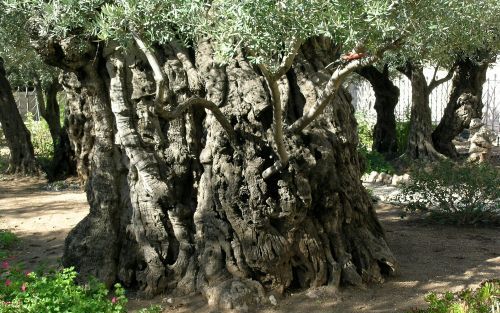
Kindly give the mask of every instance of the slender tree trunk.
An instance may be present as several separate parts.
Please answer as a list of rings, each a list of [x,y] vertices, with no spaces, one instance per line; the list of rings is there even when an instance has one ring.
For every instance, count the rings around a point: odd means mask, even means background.
[[[3,129],[6,140],[10,153],[9,166],[6,173],[17,174],[40,174],[40,170],[35,157],[30,134],[24,123],[16,105],[11,86],[6,76],[3,60],[0,57],[0,122]]]
[[[459,157],[456,149],[451,140],[468,127],[472,118],[481,118],[483,109],[482,96],[483,85],[486,79],[486,73],[488,68],[489,62],[485,61],[479,62],[467,58],[457,62],[457,66],[453,77],[451,94],[443,116],[439,124],[432,135],[434,145],[438,151],[447,156],[454,158]]]
[[[394,111],[399,99],[399,88],[393,84],[389,77],[388,65],[386,64],[382,72],[374,66],[370,66],[362,68],[357,73],[369,81],[375,93],[375,103],[374,107],[377,113],[377,120],[373,132],[373,145],[372,149],[384,155],[386,158],[391,159],[397,156],[398,150],[396,131],[396,119]]]
[[[140,49],[118,50],[111,47],[96,51],[91,45],[85,55],[98,56],[92,63],[44,53],[63,49],[64,55],[75,57],[74,53],[66,52],[70,45],[41,51],[48,61],[72,72],[65,74],[65,89],[70,92],[72,114],[82,113],[93,140],[83,141],[84,136],[78,137],[88,161],[87,194],[91,208],[90,213],[67,237],[63,261],[64,265],[75,265],[82,275],[92,274],[110,284],[117,280],[129,287],[136,287],[148,294],[172,291],[184,294],[200,290],[211,305],[227,308],[242,308],[265,300],[264,291],[273,289],[281,292],[290,287],[305,288],[327,284],[337,286],[341,283],[359,285],[383,280],[382,274],[392,274],[396,269],[396,262],[386,243],[369,196],[361,184],[355,118],[349,96],[342,89],[322,116],[298,135],[286,137],[285,144],[290,156],[288,166],[265,180],[261,173],[279,159],[274,150],[272,100],[264,78],[242,53],[225,67],[216,66],[210,41],[198,43],[196,51],[188,51],[173,43],[159,46],[153,51],[165,72],[168,100],[160,110],[171,111],[194,97],[202,97],[217,105],[228,121],[223,123],[209,110],[204,112],[194,108],[176,120],[165,118],[176,114],[157,114],[153,75],[147,60]],[[330,73],[323,69],[334,60],[334,47],[325,39],[316,39],[304,45],[294,67],[279,82],[285,124],[290,124],[315,102]],[[233,141],[223,125],[231,124],[237,137]]]
[[[432,140],[432,124],[431,109],[429,103],[429,97],[432,90],[427,82],[423,72],[423,68],[419,65],[413,65],[408,63],[403,73],[410,79],[412,90],[412,102],[410,120],[410,128],[408,138],[408,144],[404,156],[413,159],[418,159],[430,161],[443,158],[441,154],[435,150]]]
[[[37,78],[35,81],[35,89],[36,93],[41,116],[44,118],[48,125],[52,140],[53,140],[53,147],[55,152],[61,131],[60,118],[60,112],[59,105],[57,99],[57,93],[60,86],[57,80],[54,80],[44,91],[39,80]]]
[[[38,78],[35,81],[35,88],[38,100],[40,111],[42,116],[47,122],[53,143],[53,149],[54,153],[48,173],[48,177],[50,181],[64,179],[69,176],[76,175],[76,162],[74,153],[69,140],[68,131],[69,122],[67,109],[65,112],[64,125],[61,129],[60,114],[60,109],[57,97],[58,93],[62,88],[56,77],[44,91]]]

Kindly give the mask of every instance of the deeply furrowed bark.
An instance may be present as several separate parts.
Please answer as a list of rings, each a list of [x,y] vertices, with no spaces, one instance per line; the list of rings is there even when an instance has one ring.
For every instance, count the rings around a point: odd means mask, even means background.
[[[398,150],[396,131],[396,119],[394,111],[399,99],[399,88],[393,84],[389,77],[389,73],[387,63],[382,72],[375,67],[371,66],[365,67],[358,71],[359,74],[370,82],[375,94],[375,102],[374,107],[377,113],[377,120],[373,132],[373,144],[372,149],[384,155],[386,158],[391,159],[397,156]]]
[[[279,160],[273,149],[272,101],[264,78],[242,53],[224,68],[214,63],[210,41],[201,41],[195,51],[190,52],[169,43],[155,49],[157,59],[168,83],[169,95],[163,109],[171,113],[189,98],[201,97],[217,105],[235,130],[236,140],[232,139],[213,113],[193,107],[178,119],[165,121],[156,111],[154,76],[142,49],[128,49],[126,54],[110,47],[104,51],[91,51],[88,55],[98,55],[98,61],[82,68],[80,60],[59,65],[74,72],[66,75],[65,88],[70,92],[72,115],[80,108],[92,139],[81,146],[88,158],[87,193],[92,212],[72,232],[66,242],[64,264],[77,266],[80,273],[95,275],[109,283],[116,280],[150,294],[171,291],[182,293],[201,291],[211,305],[227,308],[243,308],[264,300],[264,290],[274,289],[280,291],[293,287],[305,288],[327,284],[337,286],[341,283],[359,285],[365,282],[382,281],[382,274],[394,273],[396,262],[385,242],[384,235],[368,195],[361,184],[355,119],[348,95],[341,89],[323,116],[311,124],[301,133],[287,137],[285,143],[291,154],[288,166],[264,181],[262,171]],[[284,123],[290,125],[315,103],[331,72],[323,68],[331,62],[332,46],[326,39],[316,39],[304,45],[293,68],[278,83],[285,115]]]
[[[443,116],[440,122],[432,135],[433,142],[436,150],[445,155],[454,158],[458,157],[458,153],[452,141],[460,133],[469,126],[471,119],[482,117],[483,104],[481,99],[482,95],[483,85],[486,80],[486,74],[489,63],[488,61],[476,62],[468,58],[457,62],[457,66],[453,77],[451,94]]]
[[[31,136],[22,119],[16,105],[11,86],[6,76],[3,60],[0,57],[0,121],[10,153],[9,162],[7,173],[16,174],[37,175],[41,174],[40,168],[35,158],[34,151],[31,141]]]
[[[431,86],[428,85],[421,66],[415,65],[407,64],[407,68],[404,74],[407,75],[411,82],[412,92],[412,101],[410,121],[410,128],[408,138],[408,144],[404,156],[413,159],[418,159],[430,161],[441,159],[444,157],[434,149],[432,138],[432,124],[431,109],[429,103],[429,96],[432,90]]]

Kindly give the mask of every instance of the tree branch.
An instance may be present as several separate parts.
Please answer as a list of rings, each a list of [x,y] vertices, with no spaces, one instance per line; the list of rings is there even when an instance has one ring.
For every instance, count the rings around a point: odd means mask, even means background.
[[[260,68],[265,77],[271,92],[272,97],[273,111],[273,123],[274,129],[273,134],[277,149],[277,153],[280,160],[282,166],[288,165],[289,157],[285,147],[283,126],[282,115],[281,96],[277,81],[274,77],[263,65],[259,65]]]
[[[347,76],[356,70],[374,63],[380,59],[385,51],[396,48],[402,44],[402,38],[399,38],[394,41],[387,44],[378,49],[374,55],[352,61],[342,68],[339,66],[336,71],[332,74],[323,91],[313,108],[312,108],[290,126],[287,128],[287,132],[292,134],[300,132],[319,116],[338,90]],[[276,162],[275,164],[268,168],[263,172],[263,178],[265,179],[273,175],[283,168],[283,162]]]
[[[276,81],[280,79],[289,70],[293,64],[293,62],[302,44],[302,40],[296,37],[295,36],[292,40],[291,45],[291,51],[285,56],[277,70],[273,73],[272,74],[272,79]]]
[[[135,31],[131,31],[134,40],[141,51],[143,52],[147,59],[149,64],[153,71],[156,84],[156,90],[155,103],[159,104],[165,102],[165,97],[164,88],[166,84],[166,79],[164,74],[155,55],[154,54],[141,38]]]
[[[336,71],[333,73],[322,92],[315,105],[300,118],[293,123],[287,130],[290,133],[297,133],[301,131],[311,123],[324,109],[334,96],[347,76],[358,69],[372,64],[379,59],[377,56],[370,56],[365,58],[355,60],[349,63],[344,67],[338,67]]]
[[[374,55],[351,61],[346,66],[342,67],[339,66],[335,72],[332,75],[326,85],[322,93],[313,107],[300,118],[293,123],[287,130],[289,133],[297,133],[301,131],[311,123],[316,117],[320,115],[326,106],[334,96],[347,76],[356,70],[372,64],[381,59],[385,51],[399,47],[402,43],[402,38],[399,38],[394,41],[387,44],[378,49]]]
[[[443,83],[451,79],[453,76],[456,66],[455,64],[448,72],[446,76],[442,78],[437,80],[434,78],[436,78],[437,66],[434,75],[431,82],[429,84],[428,89],[427,89],[429,94],[437,87]]]
[[[184,112],[193,106],[199,106],[211,111],[214,115],[217,120],[225,130],[232,141],[235,142],[236,136],[235,132],[232,126],[226,118],[220,109],[216,104],[211,101],[202,98],[194,97],[185,101],[179,105],[174,109],[172,111],[168,111],[158,105],[155,108],[158,115],[162,118],[166,120],[172,120],[181,117]]]

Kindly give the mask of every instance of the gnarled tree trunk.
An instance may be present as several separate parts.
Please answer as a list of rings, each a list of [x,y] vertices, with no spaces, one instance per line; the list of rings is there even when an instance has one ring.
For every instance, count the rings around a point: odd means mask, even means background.
[[[408,63],[403,73],[410,79],[412,90],[412,103],[410,115],[410,128],[408,138],[408,144],[404,156],[413,159],[429,160],[430,161],[442,158],[441,154],[435,150],[432,140],[432,124],[431,109],[429,103],[429,96],[432,90],[427,82],[423,72],[423,68],[419,65],[413,65]]]
[[[394,111],[399,99],[399,88],[393,84],[389,77],[388,65],[385,64],[382,72],[373,65],[363,68],[356,72],[369,81],[375,93],[375,102],[374,107],[377,113],[377,120],[373,132],[373,144],[372,149],[382,154],[389,159],[396,157],[398,152],[398,146],[396,132],[396,119]]]
[[[264,291],[270,289],[282,291],[290,287],[349,284],[383,281],[382,274],[392,274],[396,269],[396,262],[386,243],[369,196],[361,185],[355,119],[349,96],[341,90],[325,114],[299,134],[285,138],[290,160],[288,166],[267,179],[262,178],[263,171],[277,161],[271,124],[273,119],[271,97],[263,76],[241,53],[228,66],[220,67],[215,64],[210,41],[198,43],[196,51],[188,51],[174,43],[157,46],[154,51],[166,75],[168,102],[160,107],[154,101],[155,86],[148,62],[139,49],[117,50],[110,47],[103,50],[89,45],[87,53],[77,60],[69,44],[53,49],[54,42],[39,49],[48,61],[67,70],[64,86],[70,92],[71,114],[82,113],[92,138],[80,146],[88,161],[87,193],[91,209],[90,214],[67,237],[63,261],[64,265],[75,265],[82,275],[92,274],[110,284],[117,280],[130,287],[136,287],[149,294],[171,291],[182,293],[201,291],[210,304],[224,308],[244,307],[264,300]],[[334,48],[327,40],[319,39],[304,44],[294,67],[279,81],[286,125],[298,119],[315,101],[331,73],[323,69],[332,61]],[[193,107],[178,119],[169,119],[173,114],[159,114],[179,107],[196,96],[217,104],[237,136],[232,139],[215,114]],[[85,56],[97,56],[94,62],[85,62]],[[64,51],[63,56],[51,54],[53,50]]]
[[[40,174],[40,168],[35,158],[34,151],[31,141],[31,136],[22,119],[16,105],[11,86],[6,76],[6,72],[4,66],[3,59],[0,58],[0,122],[3,129],[6,140],[10,152],[9,165],[6,173],[17,174]]]
[[[443,116],[439,124],[432,134],[433,143],[437,151],[447,156],[454,158],[459,157],[452,140],[456,136],[469,126],[471,119],[482,117],[483,104],[481,99],[482,95],[483,85],[486,79],[486,73],[488,68],[489,62],[485,61],[479,62],[466,58],[457,62],[457,66],[453,77],[451,94]]]

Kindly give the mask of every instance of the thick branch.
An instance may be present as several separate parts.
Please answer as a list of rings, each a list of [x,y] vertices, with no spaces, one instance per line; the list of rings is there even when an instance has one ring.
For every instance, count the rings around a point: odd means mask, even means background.
[[[283,123],[282,118],[283,112],[282,114],[281,96],[277,81],[269,72],[264,66],[260,65],[261,70],[263,73],[266,79],[272,95],[273,113],[274,139],[276,144],[277,150],[278,155],[282,166],[288,165],[289,157],[285,147],[284,138]]]
[[[379,59],[377,56],[371,56],[366,58],[355,60],[343,67],[339,67],[332,75],[326,85],[322,93],[318,99],[315,105],[300,118],[293,123],[288,129],[288,132],[293,133],[297,133],[301,131],[311,123],[324,109],[334,96],[347,76],[358,69],[372,64]]]
[[[168,194],[169,188],[166,183],[160,179],[161,175],[153,153],[147,151],[143,148],[140,136],[133,124],[131,116],[132,112],[128,106],[125,95],[124,68],[124,59],[122,55],[116,55],[107,62],[106,67],[111,79],[109,89],[111,104],[111,108],[115,118],[118,138],[120,139],[121,145],[125,148],[125,152],[130,160],[131,165],[136,167],[139,176],[140,176],[145,189],[156,201]]]
[[[164,74],[154,53],[150,49],[144,42],[136,32],[132,31],[132,35],[137,45],[147,58],[148,62],[152,69],[154,74],[154,78],[156,83],[156,90],[155,103],[164,103],[165,97],[164,88],[166,84],[166,79]]]
[[[455,72],[456,65],[454,65],[448,72],[446,76],[442,78],[437,80],[434,78],[436,78],[437,66],[433,77],[430,83],[429,82],[428,90],[427,88],[429,94],[437,87],[443,83],[451,79],[453,76],[454,70]]]
[[[183,113],[187,110],[192,106],[199,106],[211,111],[214,115],[217,120],[226,131],[231,140],[236,140],[236,135],[232,126],[226,118],[220,109],[216,104],[211,101],[201,98],[195,97],[187,100],[178,106],[172,111],[168,111],[159,106],[156,106],[155,109],[160,117],[166,120],[172,120],[181,117]]]
[[[336,71],[332,74],[323,91],[316,103],[312,108],[290,126],[287,131],[291,133],[297,133],[301,131],[311,123],[314,119],[320,115],[326,106],[334,96],[342,84],[345,79],[350,74],[356,70],[374,63],[380,59],[385,51],[396,48],[402,44],[402,37],[381,47],[374,55],[354,60],[343,67],[338,67]]]

